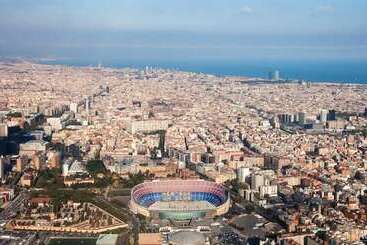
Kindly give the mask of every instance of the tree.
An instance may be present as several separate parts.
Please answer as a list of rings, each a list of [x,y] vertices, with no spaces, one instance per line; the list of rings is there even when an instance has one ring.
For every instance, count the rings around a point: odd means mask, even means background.
[[[366,137],[367,137],[367,128],[364,128],[362,132],[363,136]]]
[[[102,160],[91,160],[87,162],[86,168],[89,173],[94,176],[95,176],[100,173],[101,173],[105,174],[107,170],[106,169],[104,165]]]
[[[131,173],[128,174],[128,178],[129,177],[127,180],[123,179],[123,185],[126,187],[130,188],[134,187],[134,186],[144,182],[145,178],[145,176],[140,170],[139,172],[135,174]]]

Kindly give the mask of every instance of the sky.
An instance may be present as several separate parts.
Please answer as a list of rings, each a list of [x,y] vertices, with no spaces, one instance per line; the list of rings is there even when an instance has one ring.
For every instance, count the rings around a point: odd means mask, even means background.
[[[367,0],[0,0],[0,56],[11,57],[29,57],[62,59],[87,58],[106,60],[130,59],[135,60],[147,59],[176,60],[205,60],[268,59],[367,59]]]

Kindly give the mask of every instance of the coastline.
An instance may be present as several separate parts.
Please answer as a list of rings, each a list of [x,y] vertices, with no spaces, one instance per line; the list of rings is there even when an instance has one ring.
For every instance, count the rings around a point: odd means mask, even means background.
[[[262,65],[260,61],[254,62],[254,66],[247,61],[242,64],[241,62],[233,62],[233,64],[229,64],[225,62],[206,62],[177,62],[173,63],[167,62],[151,62],[140,61],[124,62],[114,61],[110,63],[101,63],[102,67],[113,68],[122,68],[145,69],[146,66],[159,69],[172,70],[187,72],[202,73],[210,75],[214,75],[220,77],[241,77],[267,79],[268,73],[274,70],[280,70],[281,78],[288,80],[303,80],[307,82],[317,83],[348,84],[367,84],[367,61],[361,62],[355,61],[359,66],[357,69],[352,63],[344,66],[340,62],[336,68],[330,65],[333,68],[322,70],[324,67],[317,68],[317,62],[313,63],[311,68],[307,67],[309,61],[305,61],[305,65],[301,61],[298,65],[289,64],[290,68],[287,67],[287,62],[281,61],[281,65],[270,65],[266,64]],[[80,61],[72,59],[66,59],[64,60],[55,60],[44,62],[38,62],[44,64],[54,64],[81,67],[98,67],[98,62],[92,62]],[[320,61],[321,64],[325,66],[326,61]],[[358,72],[358,78],[353,74]],[[302,70],[308,68],[307,72]],[[316,70],[311,70],[314,66]],[[340,77],[338,73],[342,73]]]
[[[167,64],[167,62],[159,63],[156,65],[149,65],[155,62],[142,62],[138,61],[132,62],[113,62],[105,64],[80,60],[69,58],[40,58],[4,57],[0,57],[0,62],[4,60],[7,62],[31,62],[39,64],[52,65],[59,65],[69,67],[83,67],[98,68],[100,64],[102,68],[123,69],[127,68],[143,70],[147,67],[151,67],[155,69],[159,69],[186,72],[192,72],[192,73],[212,75],[219,77],[236,78],[241,80],[245,80],[249,79],[263,81],[267,80],[274,83],[274,81],[270,81],[267,77],[267,73],[273,71],[270,69],[256,69],[250,72],[248,67],[246,67],[241,71],[236,70],[241,63],[234,63],[234,69],[228,69],[229,65],[224,63],[223,67],[217,65],[214,67],[210,67],[210,63],[204,63],[194,67],[197,62],[181,63]],[[340,79],[321,79],[309,79],[300,75],[296,77],[289,77],[283,78],[278,83],[292,83],[303,82],[315,84],[319,83],[326,85],[342,85],[346,86],[357,85],[367,85],[367,61],[365,61],[366,71],[362,75],[364,79],[359,79],[355,81],[348,79],[344,80]],[[283,74],[282,70],[279,71]],[[172,68],[174,67],[180,67],[178,68]],[[333,71],[329,71],[330,74]],[[242,74],[236,74],[240,72]],[[287,74],[286,71],[283,73]]]

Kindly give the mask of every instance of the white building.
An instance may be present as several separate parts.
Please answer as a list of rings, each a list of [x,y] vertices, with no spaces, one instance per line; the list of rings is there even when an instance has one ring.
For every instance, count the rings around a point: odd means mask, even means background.
[[[51,127],[53,132],[54,131],[58,131],[65,128],[69,120],[72,118],[70,113],[65,113],[60,117],[53,117],[47,118],[47,122]]]
[[[320,122],[325,123],[327,120],[328,112],[329,111],[324,109],[320,111]]]
[[[76,115],[78,112],[78,104],[74,102],[72,102],[72,104],[71,102],[69,106],[70,110],[70,111],[74,112]]]
[[[68,175],[83,174],[84,174],[88,173],[86,169],[86,167],[82,162],[75,160],[70,166],[68,170]]]
[[[70,167],[68,163],[66,161],[62,166],[62,176],[66,177],[67,176],[69,175],[69,167]]]
[[[137,132],[152,132],[162,130],[166,130],[168,127],[168,121],[166,120],[142,120],[138,121],[132,121],[128,122],[128,126],[127,128],[129,132],[133,134]]]
[[[241,183],[245,183],[246,179],[246,177],[250,175],[250,169],[248,168],[242,167],[238,169],[237,172],[237,177],[239,182]]]
[[[29,157],[31,157],[37,152],[46,152],[48,148],[49,143],[45,141],[41,140],[32,140],[20,145],[19,155],[25,155]]]
[[[258,191],[260,186],[263,186],[265,184],[265,180],[264,175],[256,174],[251,176],[251,189]]]
[[[278,188],[277,190],[277,185],[270,185],[268,186],[260,186],[259,189],[260,198],[262,198],[266,196],[266,195],[271,196],[276,196],[277,194]]]
[[[279,81],[280,79],[280,74],[279,70],[274,70],[276,71],[270,72],[269,77],[269,79],[275,81]]]

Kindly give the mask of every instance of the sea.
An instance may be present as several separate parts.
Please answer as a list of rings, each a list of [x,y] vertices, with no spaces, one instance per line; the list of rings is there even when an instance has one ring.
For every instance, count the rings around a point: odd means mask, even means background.
[[[79,59],[57,59],[45,61],[41,63],[54,64],[59,64],[71,66],[98,66],[120,68],[128,67],[142,69],[147,67],[160,68],[211,74],[219,76],[238,76],[267,78],[272,71],[279,70],[281,79],[291,79],[304,80],[312,82],[354,83],[359,84],[367,84],[367,59],[363,60],[359,59],[305,60],[286,60],[282,59],[278,60],[274,59],[269,60],[265,59],[237,60],[171,60],[125,60],[121,59],[103,60]]]

